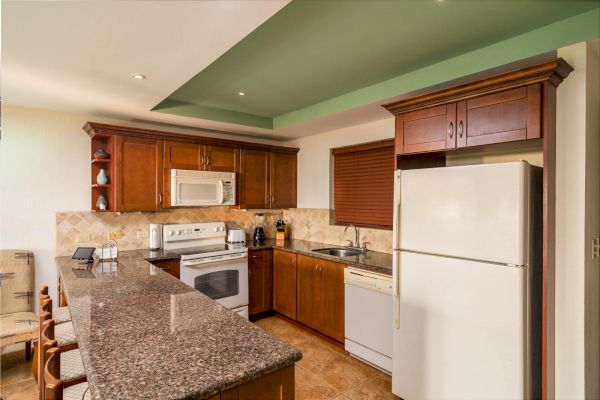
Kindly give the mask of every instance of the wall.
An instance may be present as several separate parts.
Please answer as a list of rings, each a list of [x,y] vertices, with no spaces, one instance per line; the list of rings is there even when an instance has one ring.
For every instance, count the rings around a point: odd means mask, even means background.
[[[90,137],[81,129],[85,122],[92,121],[138,127],[209,136],[231,138],[235,136],[219,135],[212,132],[204,133],[197,130],[190,130],[160,127],[128,121],[120,121],[92,116],[2,105],[2,137],[0,141],[0,247],[28,249],[35,253],[35,285],[48,284],[52,296],[56,296],[56,269],[54,263],[56,212],[90,210]],[[252,139],[252,141],[275,144],[280,142]],[[247,138],[234,137],[238,140],[251,140]]]
[[[598,126],[599,83],[598,56],[598,40],[595,45],[582,43],[561,49],[557,52],[575,69],[557,90],[557,115],[556,230],[555,343],[555,398],[562,399],[600,398],[598,378],[598,322],[600,311],[598,301],[598,276],[599,260],[591,260],[591,241],[600,234],[600,218],[598,213],[599,191],[598,175],[600,134]],[[586,271],[593,273],[586,277]]]
[[[393,138],[394,134],[394,119],[391,115],[387,118],[368,123],[331,131],[286,142],[286,145],[300,148],[298,155],[298,194],[297,209],[293,209],[284,211],[284,217],[290,224],[292,238],[339,245],[345,244],[344,227],[329,225],[330,191],[330,149],[334,148]],[[367,241],[371,243],[368,247],[375,251],[391,253],[392,244],[391,230],[383,230],[360,228],[361,237],[366,236]],[[348,233],[347,238],[354,241],[354,232]]]

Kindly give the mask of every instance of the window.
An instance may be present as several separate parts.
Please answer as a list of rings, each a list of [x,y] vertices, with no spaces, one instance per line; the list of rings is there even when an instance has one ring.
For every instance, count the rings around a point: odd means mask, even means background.
[[[394,140],[387,140],[378,142],[333,149],[331,150],[332,166],[332,191],[331,195],[332,215],[332,223],[338,225],[345,225],[352,224],[356,226],[391,229],[393,224]]]

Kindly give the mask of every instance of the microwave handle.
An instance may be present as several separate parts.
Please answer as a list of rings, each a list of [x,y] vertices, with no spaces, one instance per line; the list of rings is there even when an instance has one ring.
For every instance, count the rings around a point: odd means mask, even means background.
[[[219,180],[219,204],[223,204],[224,200],[224,185],[222,180]]]

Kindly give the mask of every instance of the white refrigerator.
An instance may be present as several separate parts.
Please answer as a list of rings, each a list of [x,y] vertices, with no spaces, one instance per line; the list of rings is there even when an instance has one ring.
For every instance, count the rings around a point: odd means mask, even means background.
[[[541,346],[541,223],[542,204],[541,169],[521,162],[395,171],[393,287],[394,315],[392,392],[405,400],[428,399],[515,399],[536,398],[540,396]]]

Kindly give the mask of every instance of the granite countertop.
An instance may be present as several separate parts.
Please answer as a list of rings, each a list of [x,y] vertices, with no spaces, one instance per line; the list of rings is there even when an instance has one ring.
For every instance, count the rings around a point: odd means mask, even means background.
[[[331,256],[313,252],[310,250],[318,248],[324,248],[343,247],[334,245],[316,242],[292,239],[288,239],[282,242],[272,239],[268,239],[261,243],[247,242],[246,246],[249,250],[272,249],[278,249],[330,260],[356,267],[361,269],[392,276],[392,254],[370,251],[357,256],[341,257]],[[166,250],[139,250],[145,260],[154,261],[170,259],[179,259],[180,255]]]
[[[289,344],[283,342],[199,292],[144,260],[149,257],[148,250],[120,252],[118,263],[95,264],[90,271],[69,257],[56,257],[56,263],[69,303],[69,307],[89,385],[95,399],[136,399],[145,398],[184,399],[201,399],[292,364],[301,359],[301,353]]]

